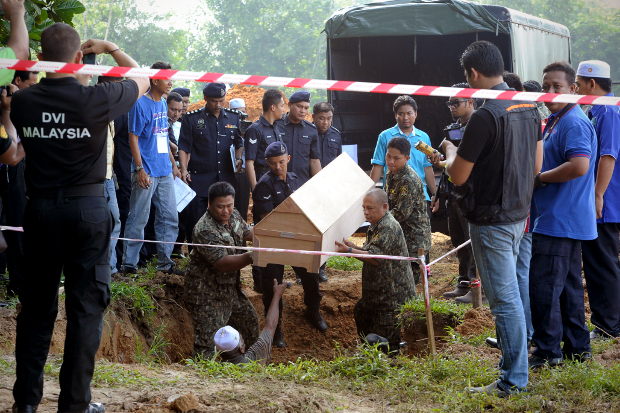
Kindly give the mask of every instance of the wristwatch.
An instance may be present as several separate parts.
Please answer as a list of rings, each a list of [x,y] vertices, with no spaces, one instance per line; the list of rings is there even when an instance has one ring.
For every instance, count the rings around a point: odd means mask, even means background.
[[[135,169],[136,174],[137,173],[142,170],[144,170],[144,169],[143,165],[137,165]]]
[[[541,181],[541,176],[542,172],[539,172],[536,176],[535,180],[537,184],[537,186],[543,187],[547,186],[547,183]]]
[[[349,254],[352,253],[352,249],[354,248],[350,247],[349,246],[348,252]]]

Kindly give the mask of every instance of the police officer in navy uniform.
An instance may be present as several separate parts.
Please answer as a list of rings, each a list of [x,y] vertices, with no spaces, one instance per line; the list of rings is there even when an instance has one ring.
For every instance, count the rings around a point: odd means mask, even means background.
[[[203,93],[206,103],[205,108],[189,112],[183,117],[179,141],[179,160],[182,179],[196,192],[196,196],[187,207],[186,226],[186,233],[191,240],[195,225],[206,211],[208,204],[208,190],[213,183],[225,181],[237,188],[237,182],[235,172],[242,166],[243,142],[240,130],[240,117],[237,111],[224,108],[226,92],[226,86],[221,83],[209,83],[203,89]],[[233,163],[230,146],[234,145],[235,164]]]
[[[281,134],[282,140],[286,145],[291,156],[291,160],[288,165],[288,171],[296,174],[299,180],[300,186],[307,182],[309,179],[321,170],[320,151],[320,146],[317,128],[315,125],[305,120],[309,110],[310,92],[299,91],[292,94],[289,100],[289,113],[283,116],[282,123],[278,125]]]
[[[149,80],[138,78],[83,87],[73,74],[50,73],[38,84],[15,94],[12,101],[11,119],[19,134],[26,152],[26,178],[29,194],[24,221],[24,277],[19,296],[22,308],[17,318],[16,359],[16,380],[13,390],[15,404],[12,411],[18,413],[35,412],[43,396],[43,375],[58,309],[58,289],[63,273],[65,281],[67,327],[63,361],[59,378],[61,390],[58,399],[58,412],[102,413],[105,409],[100,403],[91,403],[90,383],[95,365],[95,356],[100,344],[104,312],[111,299],[110,239],[113,220],[103,191],[106,174],[106,146],[109,122],[129,111],[148,88]],[[89,40],[81,46],[78,32],[66,23],[55,23],[41,33],[42,53],[37,54],[40,61],[56,61],[80,64],[83,53],[109,53],[119,66],[140,67],[113,43],[97,40]]]
[[[270,170],[259,180],[253,192],[253,216],[262,218],[268,214],[300,187],[299,179],[295,173],[287,171],[287,164],[291,161],[286,146],[283,142],[274,142],[267,147],[265,152],[266,162]],[[305,268],[292,267],[304,288],[304,302],[306,306],[305,317],[313,326],[323,333],[327,331],[328,327],[321,315],[319,309],[322,296],[319,290],[319,283],[318,274],[308,272]],[[284,271],[284,266],[279,264],[268,264],[261,272],[261,280],[263,287],[263,303],[267,311],[273,298],[273,289],[266,288],[268,282],[276,279],[278,283],[282,283]],[[281,327],[282,317],[282,300],[279,305],[280,316],[273,340],[273,345],[280,348],[286,347]]]
[[[312,117],[314,126],[316,126],[319,137],[319,141],[321,152],[320,159],[322,168],[326,167],[333,160],[342,153],[342,139],[339,131],[332,126],[334,111],[333,106],[327,102],[320,102],[314,105]],[[326,262],[320,267],[319,274],[319,281],[324,283],[328,281],[325,271]]]

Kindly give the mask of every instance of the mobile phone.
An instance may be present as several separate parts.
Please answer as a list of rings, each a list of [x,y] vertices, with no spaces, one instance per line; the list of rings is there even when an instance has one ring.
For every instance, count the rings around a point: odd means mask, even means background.
[[[96,64],[96,54],[94,53],[90,53],[88,54],[84,54],[83,57],[83,64],[88,64],[92,65]]]

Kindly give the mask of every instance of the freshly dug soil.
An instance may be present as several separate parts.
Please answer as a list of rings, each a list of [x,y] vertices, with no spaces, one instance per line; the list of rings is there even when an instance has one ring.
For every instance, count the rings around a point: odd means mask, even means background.
[[[464,336],[478,335],[483,333],[486,329],[488,331],[495,328],[494,318],[491,313],[488,307],[475,308],[477,309],[471,308],[463,315],[463,322],[455,328],[455,331]]]

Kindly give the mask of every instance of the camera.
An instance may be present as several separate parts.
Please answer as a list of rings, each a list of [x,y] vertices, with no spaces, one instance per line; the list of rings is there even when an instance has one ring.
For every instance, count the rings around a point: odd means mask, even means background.
[[[83,64],[95,65],[96,63],[96,54],[94,53],[83,54]]]
[[[247,120],[248,116],[248,114],[247,113],[239,112],[240,120],[240,131],[241,133],[245,133],[249,127],[252,123],[252,122]]]

